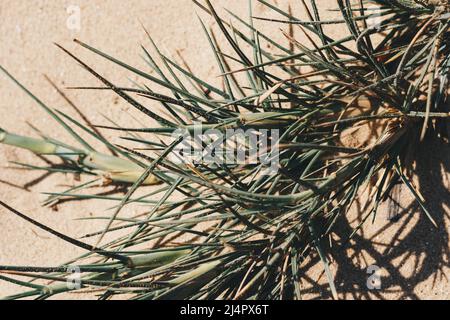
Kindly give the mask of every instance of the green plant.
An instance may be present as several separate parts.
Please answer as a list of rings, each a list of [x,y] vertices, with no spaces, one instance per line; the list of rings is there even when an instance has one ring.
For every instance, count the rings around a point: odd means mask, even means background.
[[[173,96],[158,94],[145,85],[128,88],[118,88],[66,49],[60,48],[99,80],[104,86],[75,89],[113,91],[137,109],[160,124],[152,128],[101,127],[105,129],[153,134],[161,139],[127,139],[160,150],[156,157],[132,148],[113,145],[96,132],[63,113],[52,110],[27,91],[50,115],[78,140],[82,147],[74,148],[49,138],[37,140],[0,131],[0,141],[41,154],[58,156],[64,160],[63,166],[48,169],[104,176],[115,182],[127,182],[132,185],[115,209],[105,230],[87,235],[83,239],[97,238],[95,247],[76,240],[40,224],[2,202],[0,204],[15,214],[73,244],[89,251],[75,262],[83,275],[80,280],[80,288],[101,288],[101,299],[128,293],[137,299],[302,299],[300,266],[311,253],[317,253],[323,263],[333,297],[338,298],[324,242],[358,196],[363,185],[375,182],[371,205],[363,221],[376,218],[377,210],[398,181],[404,183],[414,196],[432,224],[436,224],[424,198],[412,182],[409,172],[413,147],[422,141],[445,136],[448,118],[449,30],[449,1],[377,0],[378,9],[369,9],[363,0],[354,5],[348,0],[336,1],[341,18],[330,21],[321,20],[316,0],[302,1],[311,21],[303,21],[263,0],[258,1],[281,15],[280,19],[270,21],[298,27],[310,41],[309,47],[286,34],[292,47],[284,47],[253,27],[254,18],[251,13],[248,22],[236,16],[240,28],[221,20],[208,0],[204,3],[194,0],[200,8],[213,16],[234,52],[233,56],[225,53],[212,32],[202,25],[223,76],[224,89],[218,88],[196,77],[189,69],[177,64],[154,48],[163,64],[159,65],[145,48],[146,60],[159,77],[133,67],[78,40],[78,44],[137,75],[170,90]],[[165,144],[164,139],[180,127],[191,133],[201,126],[195,122],[202,122],[201,129],[278,129],[280,134],[279,140],[272,135],[272,144],[280,148],[278,172],[262,175],[264,164],[231,165],[223,164],[195,166],[173,162],[168,156],[182,142],[180,138]],[[52,268],[0,266],[0,279],[28,287],[30,291],[9,298],[17,299],[32,296],[43,298],[76,289],[66,286],[68,265]],[[383,132],[358,148],[342,144],[342,137],[349,128],[367,124],[380,126]],[[73,130],[71,126],[91,134],[117,155],[112,156],[100,155]],[[120,220],[120,213],[129,203],[142,203],[150,206],[147,214],[134,219]],[[325,24],[346,24],[350,34],[342,39],[331,39],[324,31]],[[97,177],[91,181],[50,197],[47,204],[63,198],[81,198],[75,192],[97,181]],[[164,116],[143,106],[133,95],[160,102],[169,116]],[[132,197],[141,185],[160,183],[151,194],[137,198]],[[105,234],[125,228],[129,233],[106,244],[101,244]],[[13,275],[51,281],[59,284],[44,285],[16,280]],[[194,238],[174,246],[166,241],[189,233]],[[140,250],[139,246],[156,240],[163,244],[151,250]],[[281,56],[263,49],[264,41],[281,52]],[[239,72],[247,77],[248,85],[237,81]],[[379,16],[379,23],[370,27],[366,21]],[[334,243],[334,250],[344,247],[344,242]],[[231,70],[230,63],[240,64],[239,70]],[[299,67],[308,67],[310,71],[300,72]],[[7,71],[0,68],[24,89]],[[359,231],[360,225],[348,237]],[[176,194],[182,198],[171,200]]]

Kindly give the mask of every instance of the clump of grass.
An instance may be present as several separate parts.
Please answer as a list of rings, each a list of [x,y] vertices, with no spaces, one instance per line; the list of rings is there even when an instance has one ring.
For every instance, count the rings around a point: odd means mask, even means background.
[[[161,152],[154,157],[137,148],[116,146],[76,120],[47,106],[29,92],[30,96],[76,139],[82,147],[74,148],[49,138],[37,140],[1,131],[0,141],[41,154],[58,156],[65,161],[63,167],[84,174],[106,175],[114,182],[128,182],[131,186],[123,198],[104,198],[119,201],[105,229],[82,237],[97,244],[92,246],[56,232],[3,203],[14,214],[87,251],[83,257],[57,268],[41,268],[0,266],[1,279],[30,288],[28,292],[7,298],[37,297],[41,299],[63,292],[88,289],[98,290],[101,300],[126,294],[138,299],[302,299],[301,264],[313,253],[320,257],[334,298],[338,298],[323,239],[328,239],[354,202],[363,186],[372,181],[376,185],[370,195],[371,206],[362,221],[375,220],[380,204],[388,198],[393,186],[400,182],[411,192],[432,224],[438,227],[419,189],[414,186],[409,170],[416,145],[429,139],[445,138],[448,117],[449,33],[449,1],[419,0],[386,0],[372,1],[380,6],[375,10],[362,1],[354,5],[348,0],[337,0],[337,10],[342,17],[331,21],[321,20],[316,0],[302,1],[310,20],[302,20],[263,0],[258,1],[281,16],[277,20],[250,16],[248,20],[235,16],[239,26],[223,21],[208,0],[193,2],[214,18],[234,54],[228,54],[218,43],[214,33],[203,25],[205,34],[222,74],[224,85],[222,89],[198,78],[186,66],[178,64],[162,54],[150,38],[161,64],[144,48],[146,61],[159,77],[131,66],[81,41],[75,41],[84,48],[141,77],[143,83],[131,88],[119,88],[67,50],[60,48],[101,82],[103,86],[77,89],[112,91],[159,125],[151,128],[101,127],[122,132],[146,134],[145,138],[129,138],[125,141],[160,147]],[[261,175],[264,164],[231,165],[223,164],[194,166],[176,163],[168,156],[182,141],[154,143],[180,128],[192,133],[199,121],[204,127],[224,131],[230,128],[253,128],[278,129],[281,134],[273,143],[280,146],[279,169],[275,174]],[[300,29],[311,43],[307,45],[286,34],[291,46],[284,46],[254,27],[254,19],[284,24]],[[382,133],[361,147],[350,147],[342,144],[341,137],[346,130],[382,120]],[[83,130],[99,140],[118,156],[100,155],[77,134],[75,130]],[[150,212],[132,219],[120,220],[120,212],[131,202],[146,204]],[[349,36],[334,40],[324,32],[326,24],[343,24],[349,29]],[[69,288],[66,284],[69,264],[79,265],[81,289]],[[151,194],[135,199],[131,198],[139,187],[159,182]],[[135,95],[160,103],[165,112],[157,113],[136,99]],[[128,230],[128,234],[103,245],[103,236],[117,230]],[[24,276],[60,284],[43,285],[16,280],[13,276]],[[171,96],[155,93],[144,82],[152,82],[172,92]],[[78,198],[73,192],[88,185],[83,184],[56,196]],[[146,251],[138,248],[155,241],[160,245]],[[279,53],[265,51],[263,43],[271,44]],[[380,22],[370,27],[368,20],[379,16]],[[247,77],[248,84],[237,81],[239,73]],[[186,234],[192,235],[193,239],[173,241]],[[335,242],[334,250],[343,249],[343,242]],[[183,195],[179,201],[168,200],[175,194]],[[311,70],[300,73],[300,66]],[[348,237],[358,232],[362,223]]]

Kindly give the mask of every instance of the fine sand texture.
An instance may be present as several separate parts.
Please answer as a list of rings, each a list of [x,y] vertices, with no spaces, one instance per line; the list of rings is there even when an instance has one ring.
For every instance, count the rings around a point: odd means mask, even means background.
[[[129,63],[150,71],[142,58],[141,45],[152,48],[142,26],[146,28],[163,52],[178,61],[184,59],[199,77],[220,85],[219,70],[197,17],[197,12],[207,24],[217,31],[217,25],[189,0],[1,0],[0,5],[0,63],[49,106],[59,109],[78,119],[80,115],[59,95],[46,79],[45,75],[61,88],[71,86],[100,85],[97,81],[53,44],[58,43],[73,52],[117,85],[130,85],[130,81],[143,81],[135,76],[76,45],[72,40],[77,38]],[[397,202],[383,205],[376,221],[368,223],[342,251],[332,256],[332,266],[340,299],[450,299],[449,271],[450,155],[448,143],[438,141],[431,145],[419,147],[420,156],[415,165],[415,181],[421,188],[439,228],[434,227],[419,208],[407,190],[399,188]],[[40,203],[45,197],[44,192],[57,192],[77,183],[75,176],[59,174],[45,175],[38,171],[18,170],[12,162],[22,162],[41,166],[46,164],[28,152],[0,145],[0,199],[37,220],[63,233],[76,237],[103,229],[106,222],[94,220],[82,221],[78,219],[94,216],[108,216],[114,203],[98,200],[64,203],[52,208],[43,208]],[[0,265],[57,266],[83,253],[80,249],[61,241],[0,208]],[[24,135],[37,136],[32,126],[38,128],[45,134],[69,143],[74,142],[43,110],[6,77],[0,73],[0,128]],[[145,126],[151,123],[110,92],[64,90],[85,117],[95,124],[110,125],[109,119],[124,126]],[[316,257],[306,263],[303,270],[309,278],[303,284],[305,299],[330,299],[331,297],[321,264]],[[364,215],[364,198],[371,190],[365,190],[347,220],[340,225],[337,237],[348,235]],[[248,0],[213,0],[220,14],[227,17],[224,6],[244,18],[248,19]],[[288,26],[269,22],[255,24],[276,39],[288,45],[280,30]],[[382,288],[370,290],[366,284],[374,268],[379,268]],[[281,18],[255,0],[252,12],[256,16]],[[299,1],[271,0],[285,9],[291,1],[294,15],[305,17]],[[24,290],[0,280],[0,298]],[[60,297],[67,299],[80,299],[93,298],[96,294],[68,294]],[[347,32],[341,26],[328,26],[331,36],[341,36]],[[132,216],[145,210],[139,206],[123,209],[123,216]],[[386,219],[393,209],[401,213],[397,222],[391,222]],[[115,143],[119,142],[119,135],[104,130],[103,134]],[[316,0],[324,9],[331,8],[334,1]],[[295,37],[301,41],[307,41],[298,30],[294,30]],[[334,16],[332,12],[323,10],[323,19]],[[225,46],[225,40],[219,36],[219,40],[230,55],[233,51]],[[100,188],[90,192],[102,193]],[[156,86],[151,88],[163,92]]]

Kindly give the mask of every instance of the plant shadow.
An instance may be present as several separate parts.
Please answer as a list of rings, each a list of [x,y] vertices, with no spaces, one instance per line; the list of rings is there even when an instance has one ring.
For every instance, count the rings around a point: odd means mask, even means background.
[[[449,283],[446,273],[450,267],[449,260],[450,185],[449,181],[450,163],[450,145],[444,140],[429,139],[418,147],[414,173],[419,188],[426,201],[427,206],[439,228],[435,228],[415,200],[401,210],[397,221],[380,218],[375,221],[376,232],[366,232],[366,227],[356,234],[350,242],[330,251],[335,273],[335,283],[340,299],[443,299],[442,293],[437,292],[436,285],[443,281]],[[318,299],[332,299],[328,283],[311,278],[306,294]],[[353,231],[351,217],[343,217],[334,230],[338,238],[346,240]],[[379,268],[379,287],[375,288],[369,283],[374,273],[370,266]],[[309,273],[316,265],[313,261],[302,268],[304,272]],[[425,297],[422,293],[420,287],[425,283],[430,289]],[[319,263],[318,259],[313,259]]]

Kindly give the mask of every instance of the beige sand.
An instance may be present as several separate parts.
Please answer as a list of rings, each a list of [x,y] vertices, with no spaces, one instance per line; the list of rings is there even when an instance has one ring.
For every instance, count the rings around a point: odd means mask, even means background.
[[[132,64],[146,68],[140,57],[140,44],[149,44],[139,22],[144,24],[164,52],[174,56],[178,49],[200,77],[218,82],[214,59],[196,17],[196,9],[190,0],[88,0],[2,0],[0,4],[0,63],[25,84],[32,91],[50,105],[76,116],[74,112],[43,78],[44,72],[60,86],[98,84],[95,80],[54,46],[53,42],[60,43],[91,64],[104,75],[118,84],[128,84],[127,79],[135,77],[73,44],[71,40],[76,37]],[[417,209],[407,191],[403,191],[401,204],[406,210],[399,222],[393,224],[384,220],[387,208],[382,208],[380,216],[374,225],[369,225],[355,239],[346,254],[336,256],[333,268],[341,298],[388,299],[408,298],[417,299],[450,299],[448,256],[448,216],[450,209],[449,180],[449,157],[448,146],[435,146],[431,153],[434,157],[424,159],[419,165],[421,175],[420,184],[430,200],[431,209],[439,225],[439,231],[433,228],[421,211]],[[111,203],[93,201],[60,205],[57,211],[40,207],[41,192],[62,191],[62,186],[74,183],[73,176],[53,175],[35,183],[30,183],[42,175],[38,172],[19,171],[6,168],[8,161],[19,161],[36,164],[42,164],[30,153],[0,145],[0,198],[38,220],[72,236],[77,236],[101,229],[105,223],[75,221],[75,219],[92,215],[104,215]],[[0,209],[0,264],[17,265],[54,266],[78,255],[81,251],[35,228]],[[44,112],[4,76],[0,76],[0,127],[26,135],[34,134],[27,121],[50,135],[72,142]],[[136,125],[135,120],[124,111],[133,114],[128,106],[109,93],[67,93],[94,124],[107,124],[102,114],[124,125]],[[313,260],[308,267],[309,283],[304,283],[305,298],[330,298],[321,267]],[[368,276],[367,267],[374,264],[381,268],[382,290],[368,290],[366,284]],[[243,17],[247,16],[247,0],[214,0],[218,7],[225,6]],[[81,30],[71,30],[66,26],[69,15],[65,10],[72,5],[80,6]],[[0,282],[0,297],[17,292],[17,287]],[[282,41],[278,25],[268,24],[263,28]],[[255,15],[270,16],[269,12],[259,4],[255,4]],[[330,31],[336,34],[343,33],[339,28],[331,27]],[[317,0],[320,5],[329,5],[333,1]],[[288,1],[277,0],[278,4],[286,8]],[[87,298],[79,295],[69,295],[64,298]],[[300,8],[294,7],[294,12],[301,14]],[[348,231],[348,225],[343,225],[342,230]],[[29,184],[28,192],[21,188]],[[440,176],[445,171],[445,180]],[[206,16],[207,23],[213,25]]]

